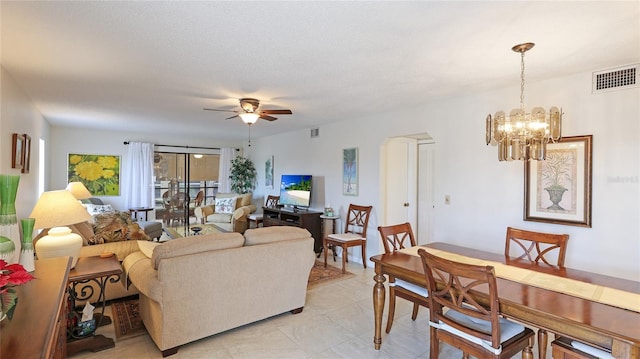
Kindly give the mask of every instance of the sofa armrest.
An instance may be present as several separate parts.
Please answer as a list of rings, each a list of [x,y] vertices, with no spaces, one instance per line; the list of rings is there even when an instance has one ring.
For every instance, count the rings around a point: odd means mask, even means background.
[[[248,216],[252,213],[256,211],[256,206],[252,204],[253,205],[243,206],[239,208],[233,213],[232,218],[232,227],[234,232],[240,233],[244,233],[246,229],[248,229],[249,225],[248,220]]]

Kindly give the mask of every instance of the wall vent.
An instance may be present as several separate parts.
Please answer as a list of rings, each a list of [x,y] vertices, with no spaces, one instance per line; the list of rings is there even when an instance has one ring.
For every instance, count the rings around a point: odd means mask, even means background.
[[[640,76],[640,64],[633,65],[625,66],[598,71],[593,73],[592,84],[592,92],[595,93],[638,87]]]
[[[310,130],[310,137],[313,138],[319,137],[319,128],[314,128]]]

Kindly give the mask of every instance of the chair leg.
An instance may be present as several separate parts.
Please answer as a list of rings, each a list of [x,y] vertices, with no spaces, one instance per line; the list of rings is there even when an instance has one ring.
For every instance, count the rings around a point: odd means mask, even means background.
[[[365,269],[367,268],[366,249],[366,241],[362,241],[361,249],[362,253],[362,257],[363,265]]]
[[[324,261],[324,266],[326,269],[327,265],[327,256],[328,246],[326,238],[323,239],[323,243]]]
[[[342,245],[342,273],[346,273],[346,264],[348,261],[347,257],[348,257],[347,245]]]
[[[414,303],[413,306],[412,316],[412,320],[414,321],[416,320],[419,308],[419,304],[418,303]]]
[[[436,328],[430,326],[430,359],[438,359],[439,355],[439,342],[436,333]]]
[[[396,298],[394,288],[390,286],[389,289],[389,298],[388,317],[387,324],[385,329],[386,333],[389,333],[391,329],[393,323],[395,311]]]

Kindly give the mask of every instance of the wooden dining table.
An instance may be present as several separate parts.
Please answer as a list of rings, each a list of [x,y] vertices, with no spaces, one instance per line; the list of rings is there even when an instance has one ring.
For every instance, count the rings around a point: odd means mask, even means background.
[[[515,281],[498,278],[498,290],[501,312],[504,316],[521,322],[531,327],[542,329],[611,351],[614,358],[640,359],[640,313],[610,305],[520,283]],[[613,277],[590,272],[513,259],[503,255],[445,243],[437,242],[422,246],[474,258],[496,262],[557,276],[640,294],[640,282]],[[381,330],[385,296],[385,276],[392,276],[426,288],[426,281],[421,257],[400,252],[371,256],[375,266],[373,301],[375,322],[374,343],[375,349],[379,349],[382,342]],[[475,293],[479,302],[486,300],[485,293]]]

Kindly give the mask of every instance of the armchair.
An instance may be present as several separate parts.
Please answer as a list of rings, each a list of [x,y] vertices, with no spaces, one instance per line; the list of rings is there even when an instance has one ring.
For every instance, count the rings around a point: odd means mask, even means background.
[[[252,194],[218,193],[214,204],[198,207],[194,209],[194,214],[197,220],[204,224],[210,223],[215,225],[223,231],[243,233],[248,227],[248,216],[256,211],[257,207],[252,202]],[[235,206],[229,206],[229,200],[235,198]]]

